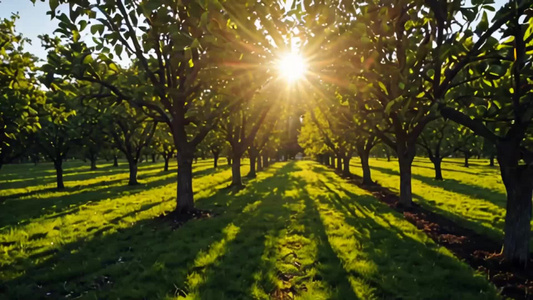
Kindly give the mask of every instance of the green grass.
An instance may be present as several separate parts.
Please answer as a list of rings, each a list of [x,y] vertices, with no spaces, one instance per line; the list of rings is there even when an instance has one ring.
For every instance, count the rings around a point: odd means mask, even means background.
[[[226,166],[214,172],[209,161],[202,161],[194,166],[195,178],[193,182],[198,208],[211,210],[217,214],[213,218],[191,221],[175,230],[153,218],[174,207],[175,173],[163,173],[161,164],[143,164],[138,174],[143,185],[127,188],[127,170],[104,166],[95,172],[76,162],[68,164],[65,179],[67,189],[64,193],[48,189],[54,180],[48,165],[39,166],[30,173],[22,166],[6,166],[0,177],[1,192],[10,197],[0,205],[0,298],[21,299],[58,298],[109,299],[177,299],[265,299],[292,296],[303,299],[498,299],[495,288],[447,250],[436,244],[397,213],[379,202],[365,191],[341,179],[330,170],[313,162],[277,163],[246,183],[246,188],[237,192],[226,189],[231,173]],[[249,166],[243,165],[243,175]]]
[[[506,192],[501,180],[499,168],[488,166],[488,160],[471,159],[469,169],[463,166],[464,159],[447,158],[442,162],[443,181],[434,180],[433,164],[426,158],[415,158],[412,170],[412,188],[414,201],[428,209],[443,215],[466,227],[488,236],[497,241],[502,241],[505,218]],[[370,159],[373,180],[399,194],[399,169],[397,161],[388,162],[384,159]],[[362,175],[359,159],[354,159],[351,170],[353,174]]]

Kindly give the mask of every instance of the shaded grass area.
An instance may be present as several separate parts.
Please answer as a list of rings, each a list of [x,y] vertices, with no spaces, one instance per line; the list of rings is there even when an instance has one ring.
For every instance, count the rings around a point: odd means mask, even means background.
[[[467,228],[471,229],[492,239],[498,241],[502,240],[505,217],[505,210],[506,196],[505,189],[501,181],[498,167],[489,167],[487,161],[471,159],[471,165],[468,169],[461,165],[461,159],[445,159],[442,164],[444,181],[434,180],[434,172],[432,163],[428,159],[416,158],[413,164],[412,173],[412,181],[413,199],[425,208],[448,218]],[[399,194],[399,169],[397,161],[388,162],[382,159],[370,159],[373,179],[383,186]],[[359,161],[354,158],[352,172],[357,175],[362,175]]]
[[[6,226],[0,233],[3,241],[16,241],[13,245],[2,247],[0,296],[16,299],[62,298],[135,299],[187,298],[192,299],[260,299],[296,297],[302,299],[497,299],[495,288],[443,248],[435,244],[400,215],[375,199],[368,193],[336,176],[332,171],[312,162],[276,163],[246,184],[246,188],[239,191],[224,188],[228,184],[230,169],[223,168],[216,171],[197,165],[194,183],[198,208],[212,210],[216,216],[208,219],[190,221],[176,230],[153,218],[173,207],[174,183],[166,185],[165,178],[149,180],[147,175],[144,188],[123,194],[116,190],[112,198],[81,204],[79,209],[65,215],[41,215],[27,224]]]

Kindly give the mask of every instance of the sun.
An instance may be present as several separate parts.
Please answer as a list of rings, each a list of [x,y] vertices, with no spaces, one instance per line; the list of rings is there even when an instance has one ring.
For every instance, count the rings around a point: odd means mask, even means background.
[[[287,82],[291,83],[296,81],[304,77],[307,71],[306,63],[303,57],[297,53],[292,52],[290,53],[284,54],[278,62],[278,68],[281,76],[284,77]]]

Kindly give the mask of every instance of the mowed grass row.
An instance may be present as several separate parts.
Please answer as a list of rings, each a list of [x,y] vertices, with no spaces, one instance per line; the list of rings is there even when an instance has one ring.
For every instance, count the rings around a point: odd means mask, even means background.
[[[133,187],[94,185],[95,190],[60,196],[55,201],[71,203],[56,211],[47,210],[41,215],[26,216],[28,221],[4,225],[0,234],[2,245],[0,298],[21,299],[55,298],[116,299],[168,298],[211,299],[265,299],[292,296],[302,299],[380,299],[384,298],[425,299],[493,299],[498,297],[494,287],[481,276],[431,240],[397,213],[379,202],[365,191],[345,181],[326,168],[313,162],[276,163],[238,192],[226,189],[231,171],[226,167],[214,171],[207,160],[196,165],[194,183],[198,208],[212,210],[217,216],[207,219],[190,221],[176,230],[152,218],[173,208],[175,191],[174,174],[162,175],[147,165],[140,171],[143,186]],[[2,203],[1,218],[7,217],[5,208],[14,205],[9,214],[24,214],[24,201],[34,206],[49,206],[54,197],[35,198],[38,194]],[[97,174],[102,182],[110,180],[103,169]]]
[[[413,200],[417,203],[432,211],[439,213],[464,226],[498,241],[502,240],[505,220],[506,192],[500,176],[499,167],[488,167],[488,160],[471,159],[469,168],[463,167],[464,159],[447,158],[442,162],[443,181],[434,180],[433,164],[426,158],[415,158],[412,170],[412,182]],[[399,168],[397,160],[375,159],[370,159],[373,180],[399,194]],[[362,177],[361,165],[358,159],[353,159],[351,172]],[[531,242],[533,248],[533,236]]]

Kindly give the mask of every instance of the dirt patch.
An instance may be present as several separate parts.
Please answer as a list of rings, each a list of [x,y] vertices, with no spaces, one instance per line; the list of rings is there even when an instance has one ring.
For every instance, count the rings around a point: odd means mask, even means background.
[[[170,213],[166,214],[162,214],[155,219],[156,222],[162,223],[166,223],[170,224],[171,228],[174,230],[180,227],[190,220],[210,218],[216,216],[212,211],[195,209],[184,213],[178,213],[174,211]]]
[[[404,215],[405,219],[427,234],[434,241],[450,250],[454,255],[468,263],[471,267],[485,274],[490,281],[498,288],[503,296],[515,299],[533,299],[533,267],[530,267],[526,270],[513,266],[506,261],[501,254],[501,243],[488,238],[458,224],[444,216],[430,211],[414,203],[412,207],[404,207],[399,204],[399,196],[390,190],[377,184],[371,185],[361,185],[362,178],[356,175],[351,175],[348,179],[358,186],[370,192],[379,200]],[[533,257],[528,265],[533,266]]]

